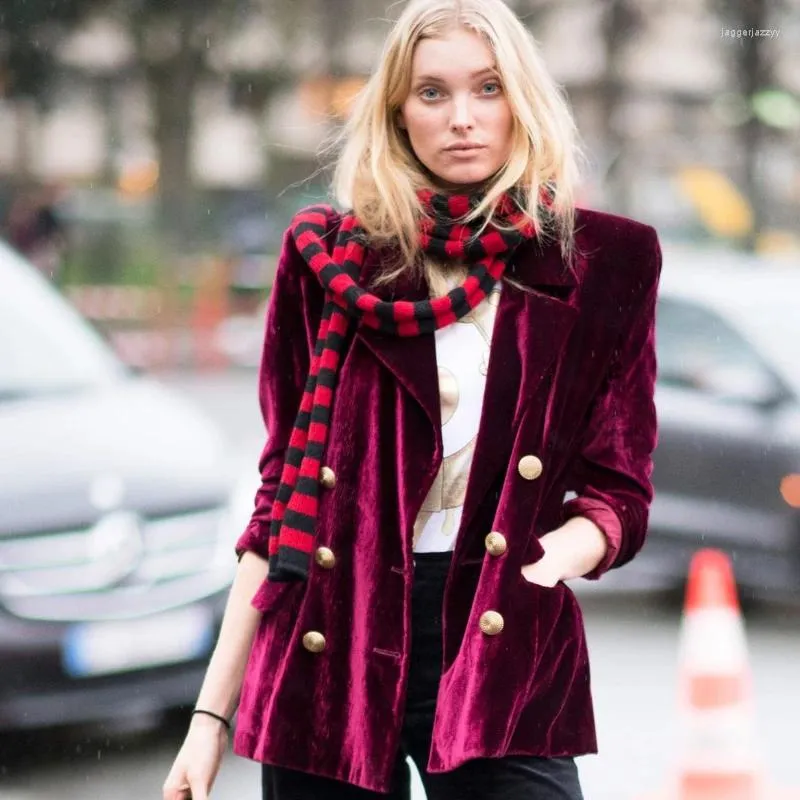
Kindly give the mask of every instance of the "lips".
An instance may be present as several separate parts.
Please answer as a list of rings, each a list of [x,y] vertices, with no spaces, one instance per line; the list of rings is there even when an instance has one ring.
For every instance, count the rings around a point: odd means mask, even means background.
[[[457,144],[451,145],[445,148],[445,151],[450,152],[459,152],[480,150],[486,147],[483,145],[472,143],[459,143]]]

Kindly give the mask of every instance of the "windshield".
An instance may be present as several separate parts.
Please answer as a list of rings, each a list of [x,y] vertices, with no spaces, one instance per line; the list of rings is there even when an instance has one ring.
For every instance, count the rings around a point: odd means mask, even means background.
[[[0,242],[0,361],[0,401],[53,393],[69,392],[101,385],[119,379],[125,370],[101,339],[39,274],[9,247]]]
[[[766,356],[773,367],[798,395],[800,395],[800,284],[795,291],[787,291],[783,295],[776,293],[767,300],[759,297],[750,297],[736,312],[740,327],[752,341],[758,350]]]

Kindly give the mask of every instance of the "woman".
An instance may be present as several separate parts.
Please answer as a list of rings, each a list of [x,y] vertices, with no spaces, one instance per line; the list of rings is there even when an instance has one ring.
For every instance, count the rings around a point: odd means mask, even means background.
[[[205,798],[216,774],[241,686],[234,750],[263,764],[263,797],[273,799],[409,797],[408,755],[417,763],[429,800],[462,798],[568,800],[582,797],[573,756],[596,751],[586,646],[579,606],[565,579],[595,577],[630,560],[643,544],[651,496],[651,454],[655,443],[653,323],[661,254],[655,230],[629,219],[574,208],[575,152],[571,116],[522,24],[500,0],[426,0],[408,5],[388,39],[379,65],[352,112],[335,180],[346,214],[325,206],[300,211],[285,238],[268,316],[260,379],[261,405],[270,436],[260,462],[262,481],[251,522],[236,545],[241,558],[219,639],[183,746],[165,784],[164,799]]]

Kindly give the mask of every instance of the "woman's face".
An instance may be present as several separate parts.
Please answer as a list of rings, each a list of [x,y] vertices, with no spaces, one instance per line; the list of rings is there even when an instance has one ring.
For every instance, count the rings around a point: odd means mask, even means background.
[[[401,107],[398,122],[406,130],[416,157],[436,177],[443,188],[463,191],[480,185],[497,172],[509,158],[512,145],[513,118],[511,109],[496,71],[493,54],[483,38],[469,28],[456,28],[439,38],[424,39],[417,44],[413,55],[410,93]]]

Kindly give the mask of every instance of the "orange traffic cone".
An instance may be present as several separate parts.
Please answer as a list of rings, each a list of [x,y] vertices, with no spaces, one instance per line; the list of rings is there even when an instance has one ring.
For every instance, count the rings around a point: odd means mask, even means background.
[[[683,739],[676,776],[666,792],[654,796],[649,800],[800,800],[800,793],[782,793],[765,784],[761,757],[756,740],[751,679],[745,632],[730,560],[720,551],[708,549],[697,552],[690,565],[682,625],[679,661],[679,721]]]

